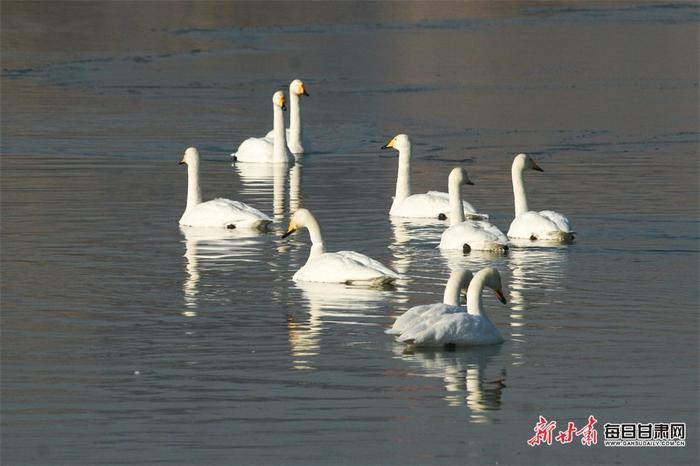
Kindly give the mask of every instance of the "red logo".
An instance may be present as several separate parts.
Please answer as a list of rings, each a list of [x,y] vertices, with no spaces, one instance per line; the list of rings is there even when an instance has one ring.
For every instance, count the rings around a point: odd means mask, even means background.
[[[598,421],[593,415],[589,415],[587,424],[578,430],[574,422],[568,421],[566,430],[557,432],[559,433],[553,439],[563,445],[572,443],[575,437],[580,437],[581,444],[585,446],[589,446],[597,444],[597,431],[594,427]],[[549,421],[544,417],[540,415],[538,421],[533,429],[535,435],[526,442],[533,447],[545,443],[551,446],[553,438],[553,432],[557,425],[556,421]]]

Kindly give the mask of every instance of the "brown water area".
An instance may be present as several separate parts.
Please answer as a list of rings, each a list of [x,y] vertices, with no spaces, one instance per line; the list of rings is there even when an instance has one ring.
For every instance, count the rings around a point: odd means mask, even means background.
[[[698,454],[699,3],[695,2],[1,2],[1,73],[0,91],[1,371],[1,464],[698,464]],[[397,153],[378,149],[399,132],[413,140],[412,190],[446,190],[449,170],[462,165],[475,184],[461,190],[466,199],[505,232],[514,215],[510,168],[515,153],[528,152],[544,170],[525,177],[530,208],[561,211],[570,218],[578,235],[573,245],[514,247],[504,255],[445,253],[436,248],[446,223],[401,221],[388,216],[396,181]],[[507,307],[486,292],[483,306],[506,340],[502,345],[453,351],[409,351],[384,332],[408,307],[440,301],[451,267],[480,268],[494,266],[503,276]],[[295,283],[290,278],[307,260],[310,244],[306,231],[281,240],[291,210],[308,207],[321,222],[328,250],[360,250],[404,275],[391,290]],[[314,148],[289,168],[233,163],[230,155],[247,136],[262,136],[272,127],[271,96],[300,77],[311,96],[302,100],[304,133]],[[274,217],[271,233],[195,231],[177,226],[186,202],[186,170],[177,164],[188,145],[201,150],[204,199],[224,197],[243,201]],[[685,448],[604,447],[604,423],[686,422]],[[527,445],[539,415],[558,422],[555,434],[571,421],[581,428],[592,414],[598,421],[598,445]]]

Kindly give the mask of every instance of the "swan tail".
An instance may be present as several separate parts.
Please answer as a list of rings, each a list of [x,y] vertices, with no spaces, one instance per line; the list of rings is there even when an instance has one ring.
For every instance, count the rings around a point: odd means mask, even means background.
[[[488,214],[470,213],[465,213],[465,219],[467,220],[482,221],[486,221],[490,218]]]
[[[267,231],[268,227],[272,220],[264,219],[258,219],[256,220],[247,221],[243,222],[239,222],[238,224],[231,223],[226,225],[226,228],[231,229],[240,228],[249,229],[253,229],[261,231]]]
[[[567,231],[560,231],[555,234],[555,239],[564,243],[566,243],[573,242],[575,238],[575,232],[571,231],[565,232]]]
[[[493,243],[489,246],[489,250],[495,252],[506,254],[509,250],[509,246],[507,245],[502,244],[498,243]]]

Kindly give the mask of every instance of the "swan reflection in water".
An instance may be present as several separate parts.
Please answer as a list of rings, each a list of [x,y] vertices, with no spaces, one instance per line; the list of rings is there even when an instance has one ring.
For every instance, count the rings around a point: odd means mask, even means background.
[[[508,262],[509,252],[485,251],[472,251],[468,253],[464,253],[460,250],[440,249],[440,253],[450,271],[461,269],[466,269],[475,273],[484,268],[489,267],[493,267],[500,270],[504,270]]]
[[[308,305],[308,316],[298,313],[289,315],[287,320],[288,336],[294,368],[302,370],[315,369],[312,358],[320,353],[320,341],[322,331],[332,325],[360,326],[367,325],[378,325],[385,316],[384,308],[386,299],[390,297],[391,291],[374,288],[350,286],[339,284],[304,282],[293,283],[301,292],[302,297]]]
[[[435,276],[425,277],[412,275],[417,270],[432,270],[432,254],[426,254],[426,249],[433,252],[438,244],[441,232],[444,227],[441,222],[430,219],[406,219],[395,217],[390,217],[393,236],[393,240],[389,247],[393,257],[389,265],[403,277],[396,281],[397,292],[394,299],[395,304],[406,306],[410,301],[411,288],[409,285],[417,278],[423,282],[427,281],[444,280]],[[425,261],[426,265],[422,267],[421,261]]]
[[[292,213],[302,206],[301,188],[302,174],[302,167],[300,162],[292,165],[279,164],[235,163],[234,166],[240,177],[242,184],[241,194],[268,198],[272,193],[273,203],[273,217],[276,223],[282,221],[285,213],[285,191],[287,178],[289,174],[289,198],[290,212]]]
[[[526,312],[532,305],[545,304],[562,304],[558,297],[562,292],[568,258],[568,246],[561,246],[554,248],[550,247],[529,247],[525,248],[511,247],[508,256],[508,267],[511,272],[509,288],[510,294],[510,316],[511,336],[514,350],[526,337],[524,329],[527,316]],[[514,352],[514,364],[518,364],[522,356]]]
[[[256,230],[236,229],[232,230],[213,228],[198,228],[181,226],[180,230],[185,237],[185,255],[186,263],[185,267],[186,275],[183,288],[186,309],[182,314],[188,316],[196,316],[200,283],[202,273],[219,270],[231,270],[237,268],[239,263],[257,262],[261,245],[261,237],[264,233]],[[216,295],[216,289],[211,291]]]
[[[470,421],[476,423],[492,422],[488,412],[500,409],[503,390],[506,386],[506,368],[496,361],[503,345],[494,345],[470,348],[460,348],[453,351],[446,351],[442,349],[414,348],[407,348],[401,345],[393,345],[395,356],[409,363],[420,372],[409,375],[443,379],[446,393],[444,399],[450,407],[466,406],[470,411]]]

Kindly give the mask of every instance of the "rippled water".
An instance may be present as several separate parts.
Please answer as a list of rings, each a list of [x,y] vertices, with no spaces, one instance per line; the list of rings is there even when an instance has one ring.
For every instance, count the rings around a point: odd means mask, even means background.
[[[2,464],[156,463],[184,464],[689,463],[698,463],[698,10],[695,4],[478,3],[430,4],[248,4],[117,3],[35,4],[2,2]],[[580,236],[575,244],[558,248],[513,248],[507,256],[446,254],[435,248],[444,225],[390,220],[388,214],[398,160],[378,148],[398,131],[414,138],[413,189],[444,189],[450,168],[464,165],[477,185],[464,187],[464,196],[505,231],[513,215],[509,167],[515,152],[530,152],[546,172],[526,175],[531,207],[560,210],[571,218]],[[508,306],[486,296],[488,313],[507,339],[503,345],[472,350],[407,352],[383,331],[410,306],[439,301],[451,266],[495,266],[504,277]],[[328,248],[363,251],[406,275],[392,290],[293,283],[290,276],[306,261],[310,243],[305,231],[281,240],[289,211],[301,205],[312,210],[322,224]],[[270,94],[296,77],[303,78],[312,97],[303,101],[306,132],[317,150],[288,170],[231,164],[228,154],[248,135],[262,135],[271,127]],[[582,425],[591,413],[603,422],[687,422],[686,448],[620,449],[574,445],[531,448],[526,443],[538,416]],[[274,216],[273,232],[261,235],[181,229],[176,225],[185,203],[186,173],[176,162],[189,144],[201,148],[205,197],[223,196],[243,200]]]

